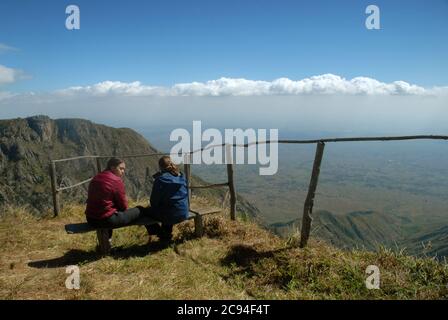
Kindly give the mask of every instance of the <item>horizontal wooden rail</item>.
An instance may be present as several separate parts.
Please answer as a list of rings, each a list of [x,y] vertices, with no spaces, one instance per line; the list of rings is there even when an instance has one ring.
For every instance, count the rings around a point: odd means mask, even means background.
[[[278,140],[278,143],[296,143],[300,144],[313,143],[317,143],[321,142],[325,143],[330,142],[348,142],[371,141],[392,141],[415,140],[421,140],[425,139],[436,140],[448,140],[448,136],[444,135],[419,135],[415,136],[406,136],[384,137],[363,137],[341,138],[329,138],[314,140]]]
[[[68,158],[63,159],[51,160],[56,163],[58,162],[69,161],[82,159],[89,158],[99,158],[98,156],[90,155],[86,155],[84,156],[80,156]]]
[[[118,155],[112,156],[96,156],[99,158],[104,159],[108,159],[113,157],[117,157],[121,159],[130,158],[136,158],[152,156],[159,156],[172,155],[169,153],[151,153],[149,154],[138,154],[128,155],[116,156]]]
[[[333,142],[348,142],[371,141],[392,141],[415,140],[421,140],[425,139],[434,140],[448,140],[448,135],[416,135],[414,136],[395,136],[363,137],[337,138],[309,139],[311,140],[289,140],[259,141],[242,144],[233,144],[230,146],[239,147],[248,147],[253,145],[275,143],[284,144],[312,144],[322,142],[322,143]],[[114,156],[97,156],[93,155],[79,156],[70,158],[53,160],[51,161],[57,162],[68,161],[89,158],[94,158],[107,159],[112,157],[127,158],[134,158],[152,156],[174,155],[177,153],[151,153],[147,154],[141,154]],[[222,143],[187,152],[191,154],[197,152],[219,147],[225,147],[227,143]]]
[[[207,185],[195,186],[189,186],[190,189],[209,188],[220,187],[228,187],[229,185],[227,182],[225,183],[211,184]],[[59,188],[56,189],[57,192],[59,192],[70,189],[76,187],[89,182],[94,178],[90,178],[85,180],[70,186]]]
[[[448,136],[444,135],[418,135],[414,136],[403,136],[381,137],[383,136],[375,137],[363,137],[341,138],[325,138],[321,139],[301,140],[275,140],[259,141],[242,144],[231,144],[231,146],[236,147],[247,147],[260,144],[268,144],[272,143],[285,144],[309,144],[333,142],[348,142],[371,141],[392,141],[415,140],[448,140]],[[199,149],[188,152],[191,154],[196,152],[208,150],[214,148],[220,147],[224,147],[229,144],[224,143],[220,144],[212,145]]]
[[[206,188],[221,187],[228,187],[229,185],[228,181],[227,183],[212,184],[199,186],[189,186],[190,189],[202,188]]]
[[[118,155],[110,156],[104,156],[90,155],[80,156],[68,158],[53,160],[52,161],[56,163],[56,162],[60,162],[76,160],[89,158],[92,159],[109,159],[113,157],[124,158],[134,158],[152,156],[157,156],[172,155],[169,153],[152,153],[148,154],[138,154],[130,155],[116,156]]]
[[[89,182],[93,179],[91,178],[85,180],[70,186],[65,187],[61,188],[57,188],[56,192],[57,191],[58,192],[69,189],[76,187]]]

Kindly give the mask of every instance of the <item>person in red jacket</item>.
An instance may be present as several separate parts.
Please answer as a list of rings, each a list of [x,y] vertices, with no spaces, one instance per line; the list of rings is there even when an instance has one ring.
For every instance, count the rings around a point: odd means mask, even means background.
[[[112,158],[108,161],[106,170],[102,171],[93,178],[89,184],[87,204],[85,212],[87,221],[89,224],[96,228],[118,227],[127,225],[141,216],[142,211],[140,207],[132,208],[128,208],[128,204],[126,196],[124,184],[122,180],[126,168],[123,160],[116,158]],[[112,238],[112,229],[109,230],[109,238]]]

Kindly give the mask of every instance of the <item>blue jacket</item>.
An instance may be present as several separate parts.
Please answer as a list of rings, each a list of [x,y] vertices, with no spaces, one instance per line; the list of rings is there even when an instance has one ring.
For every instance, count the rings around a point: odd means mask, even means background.
[[[150,199],[151,207],[153,211],[161,222],[169,224],[175,224],[187,219],[189,214],[188,203],[188,192],[187,183],[185,178],[181,173],[179,176],[175,176],[165,170],[154,175],[155,180],[153,186]]]

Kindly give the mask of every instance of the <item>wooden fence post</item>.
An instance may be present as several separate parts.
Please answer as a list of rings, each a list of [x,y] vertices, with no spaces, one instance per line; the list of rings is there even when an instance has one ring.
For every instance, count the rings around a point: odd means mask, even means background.
[[[101,254],[105,255],[110,253],[111,247],[111,245],[109,239],[109,230],[107,229],[98,229],[97,232],[98,246],[99,244],[98,248]]]
[[[184,156],[184,172],[187,183],[188,197],[188,204],[190,210],[191,196],[191,164],[192,154],[188,153],[185,153]]]
[[[52,159],[49,166],[52,192],[53,207],[54,209],[54,215],[55,217],[59,215],[60,211],[59,193],[57,189],[56,174],[56,170],[55,163]]]
[[[318,181],[320,170],[321,163],[324,151],[325,143],[319,141],[317,144],[315,156],[312,173],[311,177],[307,196],[305,201],[303,215],[302,219],[301,238],[300,247],[302,248],[306,246],[309,238],[312,220],[312,213],[314,202],[315,193]]]
[[[204,233],[203,226],[202,216],[200,214],[196,214],[194,217],[195,231],[195,235],[200,238],[201,237],[202,237]]]
[[[231,220],[235,220],[236,212],[236,192],[234,180],[233,158],[232,153],[232,145],[226,144],[225,149],[226,147],[226,155],[227,169],[228,181],[230,196],[230,214]]]
[[[97,157],[96,160],[97,171],[99,174],[102,170],[101,162],[101,158]]]

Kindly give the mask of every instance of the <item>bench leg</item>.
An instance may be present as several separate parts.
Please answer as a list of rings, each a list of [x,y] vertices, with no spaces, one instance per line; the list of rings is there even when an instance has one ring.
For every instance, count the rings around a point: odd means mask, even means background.
[[[106,229],[100,229],[98,230],[97,231],[97,235],[100,253],[103,254],[107,254],[110,252],[111,246],[109,240],[109,231]]]
[[[198,214],[194,217],[195,229],[195,235],[198,237],[202,237],[203,235],[203,223],[202,216]]]

